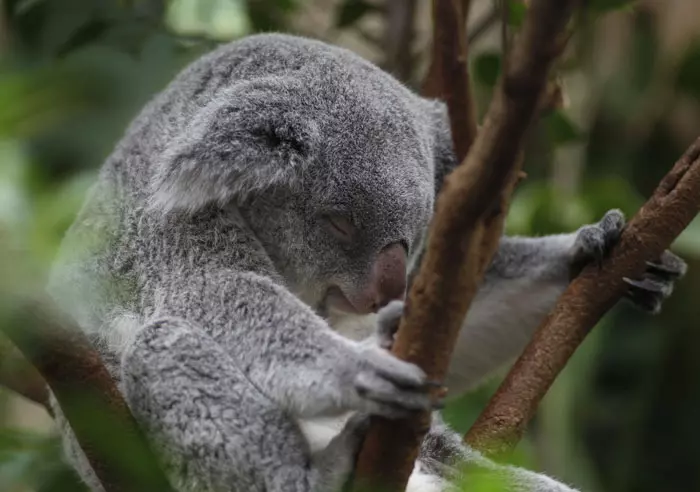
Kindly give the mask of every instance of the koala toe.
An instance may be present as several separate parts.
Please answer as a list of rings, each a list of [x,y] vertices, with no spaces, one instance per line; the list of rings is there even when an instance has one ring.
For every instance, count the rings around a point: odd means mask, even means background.
[[[662,293],[657,290],[648,290],[632,284],[625,279],[628,284],[630,284],[630,288],[625,295],[625,299],[633,304],[637,308],[645,312],[652,314],[658,314],[661,310],[662,305],[665,297]],[[630,281],[636,284],[641,282]]]
[[[670,251],[666,250],[657,261],[647,262],[647,273],[648,273],[662,279],[666,279],[672,281],[680,278],[684,276],[687,270],[687,265],[685,261]]]
[[[676,280],[682,277],[687,269],[686,263],[679,257],[669,251],[665,251],[657,261],[647,262],[647,269],[641,279],[623,278],[624,282],[630,287],[626,294],[626,299],[642,310],[655,314],[660,312],[664,300],[672,294]]]

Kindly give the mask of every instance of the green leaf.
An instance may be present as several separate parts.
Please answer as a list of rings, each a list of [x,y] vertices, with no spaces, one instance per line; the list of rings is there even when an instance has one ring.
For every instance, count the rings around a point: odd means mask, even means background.
[[[101,19],[94,19],[79,28],[63,43],[56,49],[56,55],[60,57],[85,46],[100,39],[112,25],[111,23]]]
[[[694,44],[685,55],[680,65],[676,81],[676,85],[679,90],[694,96],[700,100],[700,44]]]
[[[336,22],[336,26],[340,28],[345,28],[354,24],[365,15],[371,11],[376,10],[375,6],[368,3],[363,0],[348,0],[343,4],[339,10]]]
[[[473,72],[478,82],[488,87],[494,87],[500,75],[502,62],[500,53],[483,53],[477,56],[473,63]]]
[[[555,146],[568,144],[578,141],[582,138],[582,133],[566,115],[563,111],[557,110],[548,115],[545,119],[546,128],[550,139]]]
[[[528,7],[522,0],[510,0],[508,3],[508,24],[514,27],[520,27],[522,24],[526,16]]]
[[[620,10],[631,7],[636,0],[589,0],[586,5],[588,11],[596,15],[601,15],[616,10]]]

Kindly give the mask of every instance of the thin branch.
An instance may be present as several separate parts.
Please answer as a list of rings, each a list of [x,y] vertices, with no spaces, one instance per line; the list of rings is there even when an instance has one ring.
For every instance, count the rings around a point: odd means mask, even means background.
[[[460,327],[478,287],[483,263],[490,261],[496,246],[484,236],[484,222],[503,199],[505,187],[514,185],[525,135],[543,97],[550,68],[564,46],[566,25],[579,2],[574,0],[534,0],[529,11],[519,41],[515,45],[503,78],[499,84],[484,122],[463,163],[448,176],[438,199],[421,268],[412,285],[392,352],[400,358],[418,364],[433,380],[443,380]],[[429,427],[431,415],[422,413],[414,418],[393,421],[377,418],[369,432],[358,460],[355,486],[374,485],[402,491],[414,466],[419,446]],[[435,0],[434,13],[448,13],[436,17],[434,58],[430,73],[434,80],[452,81],[451,68],[458,76],[462,74],[454,67],[466,66],[466,54],[463,35],[451,35],[445,45],[440,41],[446,33],[452,33],[460,12],[457,1]],[[468,115],[455,114],[455,98],[448,99],[452,129],[464,132],[470,123]],[[453,137],[457,154],[466,146],[455,131]],[[443,51],[452,55],[452,66],[441,62]],[[441,88],[428,84],[426,88],[431,95]],[[486,253],[480,249],[485,244],[494,249]],[[436,65],[443,78],[436,75]]]
[[[12,343],[0,334],[0,386],[7,388],[33,402],[44,407],[47,411],[51,412],[48,395],[48,390],[45,382],[38,372],[22,355]]]
[[[38,302],[13,302],[9,322],[3,326],[3,331],[38,371],[51,389],[72,429],[93,470],[101,482],[106,492],[123,492],[141,490],[164,492],[172,490],[147,442],[138,427],[114,381],[103,364],[98,354],[80,330],[58,313],[48,309]],[[119,443],[106,443],[104,439],[104,429],[117,429]]]
[[[477,134],[476,106],[473,98],[468,68],[468,48],[464,35],[464,28],[470,2],[463,0],[461,4],[455,0],[434,0],[432,4],[434,24],[431,62],[423,86],[424,97],[440,99],[447,103],[453,140],[457,159],[460,163],[466,156],[469,149]],[[462,11],[464,7],[467,11]]]
[[[470,45],[474,43],[483,35],[496,24],[500,17],[499,9],[496,6],[492,6],[490,10],[475,22],[474,26],[468,31],[467,37],[467,41]]]
[[[385,22],[384,41],[383,45],[385,58],[383,67],[402,81],[408,81],[412,77],[414,66],[414,59],[412,55],[411,47],[414,37],[414,24],[416,0],[389,0],[385,6],[384,13]]]
[[[700,211],[700,138],[697,139],[661,182],[651,197],[626,226],[618,244],[600,266],[590,265],[572,282],[548,317],[534,334],[533,338],[467,436],[467,441],[476,448],[494,454],[509,451],[521,437],[527,424],[533,416],[539,403],[557,376],[581,342],[600,319],[627,291],[623,278],[638,278],[645,270],[647,261],[655,261],[664,252]]]

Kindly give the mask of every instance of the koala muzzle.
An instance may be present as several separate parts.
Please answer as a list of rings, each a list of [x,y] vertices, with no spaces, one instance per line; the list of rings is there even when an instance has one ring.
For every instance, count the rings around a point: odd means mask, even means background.
[[[406,266],[407,261],[405,248],[397,242],[387,246],[380,251],[373,265],[367,282],[362,290],[353,296],[349,296],[350,301],[358,313],[366,314],[376,312],[393,300],[400,300],[404,298],[407,283]]]
[[[379,254],[373,266],[369,288],[373,291],[373,304],[370,309],[375,312],[389,303],[394,300],[400,300],[404,298],[407,282],[406,264],[407,262],[405,249],[401,244],[395,243],[384,248]]]
[[[338,310],[362,315],[376,312],[394,300],[403,300],[407,286],[406,257],[406,252],[402,244],[394,243],[382,249],[377,256],[366,280],[359,289],[351,289],[332,286],[327,293],[325,302]]]

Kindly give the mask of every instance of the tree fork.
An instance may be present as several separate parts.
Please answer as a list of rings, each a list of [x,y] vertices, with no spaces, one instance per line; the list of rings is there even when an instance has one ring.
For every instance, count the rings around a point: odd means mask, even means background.
[[[557,376],[585,337],[605,313],[618,302],[627,289],[624,278],[637,278],[645,271],[647,261],[654,261],[669,247],[700,211],[700,138],[698,138],[662,180],[650,198],[625,227],[618,243],[600,265],[588,265],[562,295],[553,310],[543,322],[485,409],[467,434],[466,439],[470,445],[489,454],[509,452],[521,438],[539,403]]]
[[[497,245],[490,231],[502,225],[502,220],[492,220],[506,213],[497,206],[507,202],[506,188],[512,189],[517,178],[524,137],[546,92],[549,70],[567,42],[566,25],[580,2],[575,0],[534,0],[529,9],[521,34],[514,44],[504,75],[498,85],[485,120],[463,162],[446,179],[436,205],[436,212],[430,227],[427,246],[420,270],[411,287],[393,349],[397,357],[419,365],[433,380],[443,380],[460,327],[478,287],[486,263],[490,262]],[[399,420],[374,419],[358,459],[354,483],[355,491],[367,485],[383,486],[391,490],[403,490],[413,468],[420,444],[430,425],[430,414],[422,413],[412,418]],[[458,1],[435,0],[434,12],[452,12],[454,17],[442,16],[434,20],[434,38],[437,43],[443,26],[448,32],[455,18],[463,18]],[[456,131],[455,110],[449,110],[456,151],[464,147],[456,138],[468,132],[469,117]],[[443,66],[443,81],[450,81],[447,63],[434,60],[432,66]],[[460,58],[466,68],[467,53],[465,45]],[[491,225],[488,234],[484,231],[484,222],[488,218]],[[464,35],[450,37],[461,43]],[[441,50],[435,49],[434,56],[440,56]],[[492,249],[487,252],[480,250],[486,246]]]

